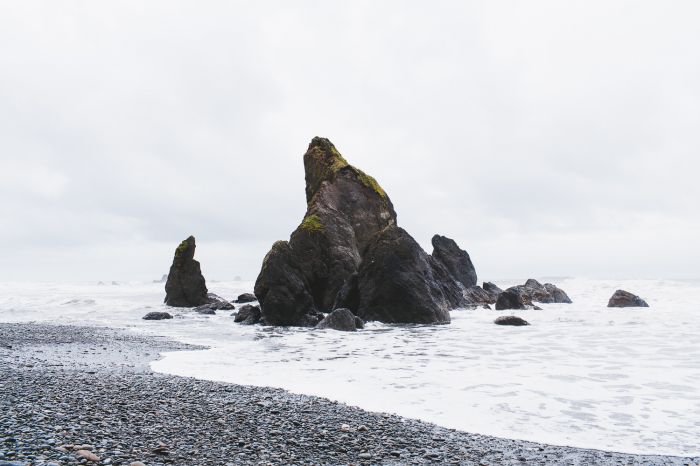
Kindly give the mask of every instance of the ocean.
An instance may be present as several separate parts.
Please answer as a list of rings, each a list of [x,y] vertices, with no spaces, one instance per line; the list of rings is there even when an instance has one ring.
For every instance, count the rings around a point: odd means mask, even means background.
[[[394,413],[469,432],[555,444],[632,453],[700,456],[700,281],[646,280],[597,280],[570,278],[551,281],[566,291],[574,304],[543,304],[541,311],[454,310],[451,325],[427,326],[368,324],[365,330],[354,333],[307,329],[235,325],[229,311],[218,311],[216,316],[201,316],[189,310],[164,307],[164,284],[139,282],[99,283],[0,283],[0,322],[34,322],[118,327],[141,333],[164,335],[183,342],[210,346],[209,350],[166,353],[151,366],[158,372],[247,385],[279,387],[298,393],[322,396],[373,411]],[[649,302],[650,308],[607,309],[607,299],[619,288],[638,294]],[[253,289],[252,281],[209,282],[209,291],[228,299]],[[515,313],[533,324],[527,327],[505,327],[492,324],[496,316]],[[166,309],[176,317],[166,321],[142,321],[143,314]],[[493,280],[503,288],[525,280]]]

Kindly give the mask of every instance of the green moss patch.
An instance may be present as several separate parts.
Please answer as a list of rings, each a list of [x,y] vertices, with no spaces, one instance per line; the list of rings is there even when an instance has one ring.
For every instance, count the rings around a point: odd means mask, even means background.
[[[310,215],[304,219],[301,225],[301,229],[310,233],[315,233],[324,231],[325,228],[319,216],[315,215]]]

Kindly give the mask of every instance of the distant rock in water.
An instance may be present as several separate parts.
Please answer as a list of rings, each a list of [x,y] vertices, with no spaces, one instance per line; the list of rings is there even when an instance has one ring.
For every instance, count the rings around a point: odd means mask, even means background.
[[[316,137],[312,140],[304,157],[307,209],[303,220],[288,241],[277,241],[265,257],[254,290],[266,322],[271,325],[302,326],[315,326],[324,312],[344,307],[363,319],[390,322],[449,323],[449,311],[465,301],[459,284],[442,263],[429,255],[403,230],[396,226],[396,214],[391,200],[375,179],[349,164],[328,139]]]
[[[321,329],[331,329],[341,331],[355,331],[364,327],[362,320],[354,315],[349,309],[337,309],[332,312],[316,325],[316,328]]]
[[[261,319],[261,310],[259,306],[255,306],[247,304],[240,308],[234,317],[234,322],[240,323],[246,325],[251,325],[259,323]]]
[[[252,302],[257,301],[257,299],[255,295],[251,293],[246,293],[239,295],[235,302],[238,303],[248,303]]]
[[[154,312],[150,312],[143,317],[143,320],[157,320],[172,319],[173,317],[172,315],[167,312],[161,312],[158,311]]]
[[[168,275],[166,274],[164,274],[160,280],[153,280],[153,283],[166,283],[167,281]]]
[[[573,303],[564,291],[552,284],[548,283],[544,285],[533,279],[528,279],[524,285],[519,285],[509,288],[498,296],[496,304],[496,309],[527,309],[533,302],[546,303]],[[515,307],[503,307],[505,306],[517,306]]]
[[[165,303],[170,306],[179,307],[194,307],[210,303],[208,292],[203,275],[202,275],[199,262],[194,259],[194,255],[196,246],[194,237],[190,236],[186,240],[182,241],[175,251],[173,262],[169,272],[165,288],[166,294]]]
[[[527,321],[519,317],[515,316],[501,316],[495,319],[494,323],[498,325],[520,326],[524,326],[531,325]]]
[[[638,296],[626,291],[622,290],[617,290],[609,300],[608,307],[617,307],[621,308],[626,307],[649,307],[648,303],[644,300]]]
[[[466,288],[474,287],[477,282],[477,276],[476,271],[468,253],[464,250],[460,249],[455,241],[444,236],[436,235],[432,238],[433,251],[432,257],[443,264],[450,274],[460,283]]]

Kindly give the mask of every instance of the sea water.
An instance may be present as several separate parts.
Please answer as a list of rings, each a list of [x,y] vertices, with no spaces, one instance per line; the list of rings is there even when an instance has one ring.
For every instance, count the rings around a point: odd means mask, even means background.
[[[643,280],[639,281],[564,279],[554,282],[568,292],[574,304],[543,304],[541,311],[454,310],[450,326],[403,326],[369,323],[364,331],[352,333],[322,330],[235,325],[229,311],[219,311],[216,316],[202,316],[185,309],[174,309],[163,306],[163,283],[68,284],[62,283],[0,283],[0,321],[112,326],[171,337],[183,342],[207,345],[209,350],[167,353],[151,367],[164,373],[249,385],[281,387],[294,392],[322,396],[374,411],[390,412],[470,432],[556,444],[634,453],[700,455],[700,281]],[[645,297],[651,308],[607,309],[607,299],[620,287]],[[208,282],[209,290],[231,300],[239,293],[252,291],[252,282]],[[517,314],[532,323],[526,327],[494,326],[493,319],[502,314]],[[176,318],[164,321],[142,321],[141,316],[156,310],[169,310]],[[506,280],[496,283],[504,288],[517,282]]]

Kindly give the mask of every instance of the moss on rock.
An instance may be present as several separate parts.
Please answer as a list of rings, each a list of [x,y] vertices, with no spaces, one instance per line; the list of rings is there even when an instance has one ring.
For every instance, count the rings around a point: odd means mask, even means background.
[[[310,233],[315,233],[324,231],[324,226],[319,216],[317,215],[310,215],[304,219],[301,225],[301,229]]]

